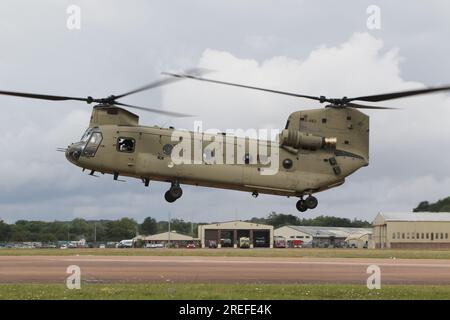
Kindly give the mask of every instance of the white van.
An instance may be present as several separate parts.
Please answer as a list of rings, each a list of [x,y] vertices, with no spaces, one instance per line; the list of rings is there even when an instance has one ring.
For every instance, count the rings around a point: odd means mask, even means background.
[[[120,248],[132,248],[133,246],[133,241],[132,239],[130,240],[122,240],[118,243],[117,247]]]

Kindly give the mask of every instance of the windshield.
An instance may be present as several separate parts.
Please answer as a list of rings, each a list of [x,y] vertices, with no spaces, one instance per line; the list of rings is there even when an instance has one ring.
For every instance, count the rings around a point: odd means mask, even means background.
[[[87,142],[89,138],[91,133],[93,130],[93,128],[88,128],[85,132],[81,138],[81,140],[79,141],[83,142]]]
[[[97,131],[94,131],[91,135],[89,141],[84,149],[83,155],[87,156],[88,157],[94,157],[102,139],[102,135],[101,132]]]

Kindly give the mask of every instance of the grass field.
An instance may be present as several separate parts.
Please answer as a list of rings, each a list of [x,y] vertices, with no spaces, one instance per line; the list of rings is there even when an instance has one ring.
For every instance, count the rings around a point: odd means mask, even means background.
[[[64,284],[0,284],[0,299],[95,299],[207,299],[237,299],[241,300],[250,299],[272,300],[281,299],[347,299],[355,300],[376,299],[400,300],[415,299],[450,299],[450,286],[432,286],[398,285],[383,286],[380,290],[369,290],[363,285],[332,285],[324,284],[318,285],[296,284],[209,284],[186,284],[82,284],[81,289],[68,290]]]
[[[386,249],[382,250],[360,249],[321,249],[311,248],[289,249],[228,249],[222,249],[68,249],[64,250],[58,249],[0,249],[0,256],[15,256],[46,255],[51,256],[58,255],[71,256],[75,255],[122,256],[229,256],[274,257],[306,257],[329,258],[386,258],[409,259],[450,259],[450,250],[402,250]]]

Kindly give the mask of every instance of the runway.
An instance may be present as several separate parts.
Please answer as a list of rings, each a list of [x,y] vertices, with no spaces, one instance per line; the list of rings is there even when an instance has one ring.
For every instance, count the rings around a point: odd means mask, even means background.
[[[54,283],[63,282],[69,276],[66,272],[68,266],[75,265],[80,266],[82,282],[92,283],[108,283],[127,282],[134,283],[157,282],[213,282],[236,283],[332,283],[365,284],[368,277],[367,269],[368,265],[378,265],[381,270],[381,280],[383,284],[450,284],[450,260],[387,259],[313,258],[199,257],[173,256],[0,256],[0,283]]]

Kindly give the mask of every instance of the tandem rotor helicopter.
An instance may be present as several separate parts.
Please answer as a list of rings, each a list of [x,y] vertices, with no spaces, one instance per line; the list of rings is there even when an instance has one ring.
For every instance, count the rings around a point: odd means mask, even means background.
[[[66,148],[60,149],[69,161],[94,175],[96,172],[113,175],[115,181],[122,175],[139,179],[148,187],[151,180],[171,183],[171,185],[164,198],[169,202],[174,202],[182,196],[181,184],[228,189],[248,192],[256,197],[259,193],[299,198],[296,207],[300,212],[316,208],[318,201],[313,194],[342,185],[346,177],[369,164],[369,117],[357,109],[392,109],[387,107],[359,104],[354,101],[371,102],[378,102],[418,95],[450,90],[450,86],[438,87],[349,98],[331,98],[293,93],[203,78],[206,70],[192,69],[182,73],[162,73],[169,77],[120,95],[111,95],[105,98],[75,97],[5,91],[0,91],[0,95],[55,101],[71,100],[94,103],[89,125],[79,142],[72,143]],[[259,161],[259,153],[254,160],[246,153],[242,162],[236,160],[234,164],[214,164],[206,163],[173,165],[170,154],[178,142],[172,139],[173,128],[139,125],[139,116],[121,107],[124,107],[178,117],[190,116],[187,114],[131,105],[117,101],[120,99],[133,94],[168,84],[183,79],[190,79],[314,100],[326,104],[325,108],[297,111],[290,114],[285,127],[279,135],[277,150],[278,171],[272,175],[263,175],[259,172],[266,166]],[[248,140],[235,137],[228,149],[231,154],[226,155],[238,160],[236,151],[239,146],[248,144]],[[201,148],[205,148],[211,142],[199,140]]]

